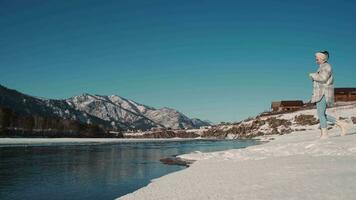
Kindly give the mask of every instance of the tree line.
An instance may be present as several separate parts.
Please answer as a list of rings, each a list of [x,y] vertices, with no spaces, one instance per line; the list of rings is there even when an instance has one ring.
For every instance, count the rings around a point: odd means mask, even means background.
[[[96,124],[86,124],[76,120],[58,118],[54,117],[41,116],[35,115],[21,115],[13,111],[12,109],[4,107],[0,107],[0,137],[122,137],[122,135],[116,135],[110,134],[106,128]]]

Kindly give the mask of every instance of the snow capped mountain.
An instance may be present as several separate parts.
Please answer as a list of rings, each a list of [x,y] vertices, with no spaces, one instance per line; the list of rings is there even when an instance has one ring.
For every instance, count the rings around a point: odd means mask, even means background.
[[[157,109],[146,109],[146,110],[143,114],[157,123],[164,125],[166,127],[170,127],[176,129],[190,128],[194,128],[196,126],[195,125],[192,120],[183,114],[175,110],[170,108],[164,107],[165,108]]]
[[[100,95],[95,95],[84,93],[81,95],[62,100],[58,100],[39,98],[23,94],[14,90],[8,89],[0,85],[0,106],[8,107],[12,108],[16,112],[28,115],[42,115],[52,117],[60,117],[66,119],[71,119],[78,120],[85,123],[97,123],[105,126],[106,127],[115,127],[121,129],[136,129],[147,130],[153,127],[162,127],[175,129],[196,128],[205,125],[209,125],[209,123],[196,119],[191,119],[178,111],[167,107],[159,109],[144,105],[128,99],[115,95],[106,96]]]
[[[82,95],[73,97],[66,100],[69,105],[76,109],[107,121],[117,122],[119,121],[128,124],[132,124],[132,128],[147,129],[153,127],[163,127],[175,129],[197,128],[203,125],[207,125],[208,123],[195,119],[193,120],[176,110],[166,107],[159,109],[144,105],[128,99],[115,95],[106,96],[98,95],[82,94]]]
[[[17,113],[21,115],[27,116],[32,115],[51,117],[57,118],[77,120],[84,123],[91,123],[103,125],[105,127],[112,126],[106,121],[75,109],[68,104],[62,100],[57,100],[47,99],[35,97],[29,95],[23,94],[15,90],[9,89],[0,85],[0,107],[6,107],[11,109]]]
[[[137,108],[130,105],[129,102],[118,96],[106,96],[86,94],[82,94],[65,100],[67,104],[75,109],[89,114],[114,124],[118,124],[119,123],[128,125],[127,129],[128,128],[135,129],[148,129],[159,125],[137,112]]]
[[[213,125],[213,122],[212,122],[208,120],[201,120],[197,118],[191,118],[192,121],[196,128],[197,127],[205,126],[209,126]]]

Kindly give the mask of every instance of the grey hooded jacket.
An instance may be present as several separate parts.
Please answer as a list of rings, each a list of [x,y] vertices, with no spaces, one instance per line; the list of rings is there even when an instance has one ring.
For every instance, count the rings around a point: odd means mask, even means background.
[[[327,63],[320,64],[319,67],[318,71],[315,73],[311,73],[310,75],[313,80],[313,93],[311,101],[311,103],[315,103],[321,100],[321,99],[325,94],[327,105],[330,107],[334,105],[334,81],[332,69],[330,64],[326,62]]]

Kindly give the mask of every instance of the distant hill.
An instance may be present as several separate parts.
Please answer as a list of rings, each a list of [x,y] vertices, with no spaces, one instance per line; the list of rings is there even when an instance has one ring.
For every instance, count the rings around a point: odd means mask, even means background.
[[[24,94],[15,90],[9,89],[0,84],[0,107],[9,108],[21,116],[38,116],[71,120],[77,121],[84,124],[91,124],[98,125],[106,129],[119,130],[148,130],[154,127],[177,129],[199,128],[201,126],[211,125],[208,122],[198,119],[190,119],[182,113],[174,109],[165,107],[160,109],[153,108],[116,95],[105,96],[101,95],[94,95],[86,93],[66,99],[61,100],[40,98]]]

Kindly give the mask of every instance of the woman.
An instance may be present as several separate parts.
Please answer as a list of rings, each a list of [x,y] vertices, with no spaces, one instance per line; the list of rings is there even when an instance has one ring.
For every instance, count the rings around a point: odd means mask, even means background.
[[[315,54],[316,62],[319,66],[318,72],[314,73],[310,73],[309,76],[313,81],[313,93],[311,103],[316,103],[317,111],[320,123],[321,133],[320,138],[323,139],[328,138],[327,129],[327,121],[328,121],[340,127],[342,131],[341,135],[346,135],[346,123],[336,119],[335,117],[326,114],[326,110],[327,106],[330,107],[334,105],[334,87],[333,82],[334,82],[332,70],[331,65],[327,62],[330,54],[326,51],[322,52],[318,52]]]

